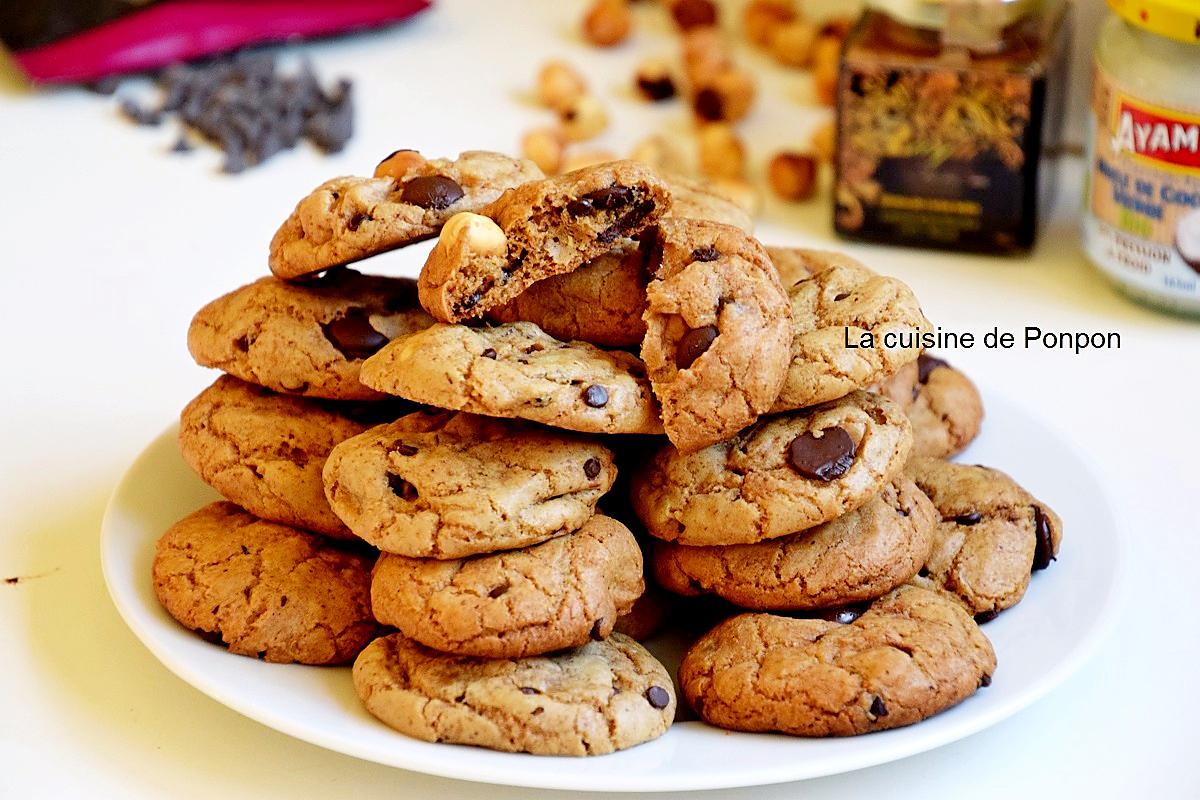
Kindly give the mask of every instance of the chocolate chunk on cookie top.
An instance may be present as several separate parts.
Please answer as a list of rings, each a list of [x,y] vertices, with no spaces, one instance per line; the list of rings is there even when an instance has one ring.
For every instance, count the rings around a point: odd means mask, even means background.
[[[564,429],[593,433],[662,433],[657,406],[641,360],[622,351],[607,352],[584,342],[563,342],[550,337],[531,322],[518,322],[487,329],[439,323],[414,335],[397,339],[366,362],[360,379],[369,387],[418,402],[491,416],[521,418]]]
[[[204,507],[173,525],[157,543],[153,567],[154,591],[162,605],[180,624],[225,643],[231,652],[280,663],[337,664],[350,662],[378,631],[371,614],[369,592],[371,560],[366,556],[335,547],[326,540],[298,529],[257,519],[231,503],[219,502]]]
[[[377,166],[374,177],[338,177],[323,184],[302,200],[271,241],[269,264],[273,274],[290,280],[437,235],[447,219],[459,212],[476,211],[497,199],[505,190],[543,176],[533,163],[486,151],[466,151],[456,159],[427,159],[413,150],[399,150],[387,157]]]
[[[954,706],[988,684],[997,665],[993,648],[974,621],[958,604],[940,594],[905,585],[873,602],[862,615],[844,624],[820,619],[799,619],[763,614],[743,614],[720,624],[691,647],[679,668],[680,686],[688,702],[706,722],[732,730],[784,733],[812,737],[855,735],[913,724]]]
[[[728,440],[686,455],[672,446],[659,451],[632,479],[632,498],[636,512],[652,536],[689,546],[755,543],[808,529],[860,507],[900,473],[911,448],[911,428],[899,407],[888,399],[865,392],[855,392],[842,399],[802,411],[765,418]]]
[[[793,325],[790,305],[771,263],[761,245],[737,228],[703,220],[667,219],[654,230],[647,267],[652,278],[647,289],[646,334],[641,350],[654,391],[662,406],[664,429],[671,440],[682,452],[690,452],[729,438],[772,407],[788,368]]]
[[[964,604],[970,613],[990,618],[1021,601],[1029,583],[1031,572],[1047,568],[1057,555],[1062,537],[1062,522],[1049,506],[1033,496],[1003,472],[978,465],[966,465],[928,458],[912,458],[905,470],[930,498],[940,515],[935,531],[933,550],[915,583],[946,592]]]
[[[593,515],[596,504],[617,476],[610,451],[594,441],[529,425],[467,414],[420,412],[372,429],[333,448],[323,470],[325,490],[332,508],[354,533],[384,551],[417,558],[449,559],[528,546],[579,529]]]
[[[628,612],[644,589],[641,552],[630,530],[612,518],[596,515],[577,531],[524,549],[463,559],[438,561],[383,554],[375,567],[372,584],[372,607],[377,620],[428,646],[444,652],[489,657],[525,657],[576,646],[610,635],[619,616]]]
[[[280,392],[340,400],[378,400],[386,396],[359,383],[359,370],[363,361],[396,336],[428,327],[433,321],[416,303],[415,283],[407,279],[367,276],[347,268],[338,268],[313,281],[295,285],[268,276],[210,302],[194,316],[188,332],[188,347],[194,359],[202,366],[215,367],[244,380]]]
[[[356,660],[353,671],[354,687],[369,712],[401,733],[427,741],[475,745],[501,751],[570,756],[601,755],[649,741],[665,733],[674,718],[676,703],[672,681],[665,668],[637,642],[620,634],[552,655],[513,659],[488,659],[442,654],[396,633],[376,640]]]
[[[671,198],[668,186],[645,167],[634,162],[620,161],[593,166],[548,179],[530,182],[509,191],[477,214],[458,216],[446,224],[418,279],[421,303],[435,318],[449,323],[470,319],[507,303],[537,281],[573,271],[612,248],[619,240],[636,235],[660,218],[670,207]]]

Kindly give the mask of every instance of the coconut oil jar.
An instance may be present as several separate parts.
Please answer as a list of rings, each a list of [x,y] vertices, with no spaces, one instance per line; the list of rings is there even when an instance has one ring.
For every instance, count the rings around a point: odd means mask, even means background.
[[[1090,166],[1085,190],[1083,236],[1086,252],[1095,265],[1131,296],[1161,308],[1200,315],[1200,2],[1196,0],[1107,0],[1112,12],[1104,24],[1095,51],[1089,121],[1088,154]]]

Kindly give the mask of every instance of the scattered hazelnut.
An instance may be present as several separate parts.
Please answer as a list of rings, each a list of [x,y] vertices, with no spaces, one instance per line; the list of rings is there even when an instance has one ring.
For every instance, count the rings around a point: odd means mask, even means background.
[[[676,94],[676,86],[669,67],[666,62],[659,59],[647,59],[640,64],[637,70],[635,78],[635,84],[640,94],[648,100],[655,102],[671,98]]]
[[[563,133],[568,141],[582,141],[595,137],[604,130],[608,122],[607,113],[598,99],[591,95],[586,94],[578,97],[560,109]]]
[[[820,125],[814,132],[812,136],[812,148],[823,161],[829,162],[833,161],[836,143],[836,132],[834,120],[830,119]]]
[[[747,182],[741,179],[716,179],[709,184],[711,189],[740,207],[753,218],[760,213],[762,200],[757,190]]]
[[[628,35],[632,26],[632,14],[625,0],[596,0],[585,15],[583,22],[584,37],[593,44],[603,47],[613,46],[624,40]]]
[[[838,73],[842,44],[842,40],[831,36],[820,36],[814,46],[812,54],[812,69],[814,88],[818,101],[826,105],[831,106],[835,104]]]
[[[719,71],[694,87],[693,107],[697,117],[707,122],[731,122],[739,120],[747,115],[753,103],[756,93],[756,88],[753,79],[747,71],[734,67]]]
[[[546,175],[552,175],[559,172],[563,158],[564,140],[562,132],[555,128],[539,128],[529,131],[522,137],[521,148],[523,156],[534,162]]]
[[[818,27],[807,20],[795,20],[779,26],[772,31],[769,37],[770,52],[779,63],[796,67],[804,67],[808,65],[813,55],[813,49],[818,37]]]
[[[711,179],[739,179],[743,176],[745,164],[745,153],[743,144],[732,128],[725,124],[708,124],[701,127],[698,133],[698,144],[700,172]]]
[[[712,27],[716,25],[718,20],[718,9],[712,0],[671,0],[670,9],[676,23],[680,29],[685,31],[700,27]]]
[[[754,44],[764,47],[769,45],[773,31],[780,26],[794,20],[796,16],[791,0],[751,0],[744,8],[742,17],[743,29],[747,39]]]
[[[591,149],[569,153],[563,161],[561,169],[564,173],[603,163],[617,160],[617,156],[611,151],[600,149]]]
[[[579,72],[565,62],[556,60],[544,64],[537,77],[537,96],[540,103],[545,106],[557,111],[588,92],[586,82]]]
[[[380,162],[375,168],[374,177],[379,178],[384,177],[398,179],[407,177],[411,171],[425,164],[426,160],[418,151],[406,149],[395,151]]]
[[[687,32],[683,37],[683,60],[688,78],[694,84],[698,84],[708,77],[720,71],[733,67],[733,61],[717,30],[709,28],[699,28]]]
[[[662,135],[655,134],[643,139],[635,146],[630,154],[631,159],[642,163],[660,172],[682,174],[687,174],[691,171],[688,166],[686,157],[678,143]]]
[[[816,186],[817,160],[813,155],[793,152],[781,152],[773,157],[768,167],[768,178],[770,186],[776,195],[782,199],[796,202],[809,199],[814,195]]]

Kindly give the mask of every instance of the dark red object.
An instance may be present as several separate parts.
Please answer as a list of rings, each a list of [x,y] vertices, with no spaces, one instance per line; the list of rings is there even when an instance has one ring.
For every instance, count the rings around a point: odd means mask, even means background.
[[[222,2],[218,0],[173,0],[155,3],[95,27],[46,43],[13,51],[12,58],[33,81],[48,83],[91,82],[116,74],[145,71],[181,61],[186,61],[259,43],[324,36],[381,26],[407,18],[429,7],[431,0],[250,0],[245,2]]]

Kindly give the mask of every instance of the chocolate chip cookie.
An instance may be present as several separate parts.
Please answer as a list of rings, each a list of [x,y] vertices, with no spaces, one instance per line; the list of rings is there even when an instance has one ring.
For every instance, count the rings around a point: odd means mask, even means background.
[[[456,322],[476,317],[513,299],[538,280],[573,271],[609,250],[618,240],[636,235],[667,212],[672,199],[667,185],[649,169],[632,161],[616,161],[595,165],[544,180],[530,182],[509,191],[477,215],[470,214],[454,218],[444,228],[419,277],[420,302],[436,318],[444,322]]]
[[[754,222],[746,210],[725,196],[715,191],[707,184],[677,175],[672,175],[666,179],[672,196],[672,204],[665,217],[676,219],[695,219],[712,221],[736,227],[748,234],[753,232]]]
[[[333,546],[328,540],[288,526],[260,520],[229,502],[216,502],[202,508],[174,524],[157,543],[153,567],[154,592],[165,609],[182,624],[217,642],[223,642],[231,652],[280,663],[337,664],[350,662],[377,633],[369,598],[371,558]]]
[[[531,545],[579,529],[593,515],[596,503],[611,486],[616,474],[610,450],[592,440],[518,423],[467,414],[418,412],[386,425],[376,427],[333,448],[324,467],[325,492],[334,511],[355,534],[384,551],[417,558],[452,559]]]
[[[800,610],[849,605],[878,597],[910,580],[925,563],[933,546],[934,528],[939,518],[928,498],[906,477],[891,483],[864,505],[833,520],[800,533],[752,544],[699,547],[660,543],[653,556],[657,581],[668,590],[687,595],[714,593],[744,608],[767,610]]]
[[[975,439],[979,432],[984,414],[982,400],[978,389],[966,375],[942,360],[923,353],[917,361],[917,382],[912,402],[904,409],[913,425],[914,455],[936,458],[945,458],[960,452]]]
[[[369,712],[397,731],[424,741],[474,745],[502,751],[571,756],[599,755],[631,747],[663,735],[673,721],[676,703],[671,679],[664,667],[640,644],[620,634],[552,655],[513,659],[488,659],[439,653],[396,633],[373,641],[356,660],[353,671],[354,687]]]
[[[766,252],[758,242],[737,228],[705,220],[661,220],[647,245],[651,253],[647,266],[652,278],[647,288],[646,334],[641,351],[655,395],[661,404],[664,429],[673,444],[685,454],[729,438],[772,407],[791,360],[792,318],[790,305]]]
[[[365,363],[360,380],[373,389],[431,405],[492,416],[521,418],[568,430],[595,433],[662,433],[658,409],[641,360],[622,351],[605,351],[583,342],[563,342],[549,336],[530,322],[516,322],[486,329],[440,323],[417,333],[399,338]]]
[[[202,366],[218,368],[239,378],[280,392],[332,399],[373,400],[387,396],[359,383],[359,370],[364,358],[376,352],[395,336],[426,328],[434,321],[417,305],[414,281],[406,279],[367,276],[343,267],[305,284],[291,284],[268,276],[206,304],[194,317],[188,332],[188,347],[194,359]]]
[[[798,619],[759,613],[744,614],[721,623],[687,652],[679,671],[681,689],[692,708],[708,723],[731,730],[777,732],[810,737],[857,735],[912,724],[952,707],[988,684],[997,664],[991,644],[961,606],[937,593],[906,585],[872,603],[862,615],[846,623],[816,619]]]
[[[524,549],[462,559],[438,561],[383,554],[375,566],[372,582],[372,606],[376,619],[416,641],[443,652],[497,658],[524,657],[580,645],[609,636],[619,615],[627,613],[644,590],[641,552],[630,530],[613,519],[598,514],[576,531]]]
[[[276,276],[287,279],[296,278],[435,236],[449,217],[462,211],[477,211],[497,199],[506,190],[543,176],[534,163],[484,151],[465,151],[455,160],[427,159],[411,149],[395,152],[378,165],[372,178],[342,176],[322,184],[302,200],[274,236],[270,246],[269,267]]]
[[[917,359],[921,349],[915,346],[901,346],[906,339],[932,329],[910,288],[897,279],[878,275],[854,260],[840,254],[796,249],[791,255],[804,263],[810,275],[804,278],[797,267],[785,267],[795,278],[783,287],[789,294],[794,320],[791,363],[773,411],[800,408],[830,400],[887,379],[906,364]]]
[[[729,440],[687,455],[670,446],[661,450],[633,479],[632,497],[635,510],[651,535],[664,540],[691,546],[753,543],[806,530],[860,507],[900,473],[911,448],[911,426],[900,408],[888,399],[865,392],[855,392],[842,399],[802,411],[762,419]]]
[[[1057,556],[1062,538],[1062,520],[1043,502],[1034,497],[1001,471],[979,466],[962,465],[930,458],[913,458],[905,470],[931,499],[939,514],[932,553],[914,583],[943,591],[960,600],[978,621],[985,621],[1021,601],[1033,572],[1047,568]]]

